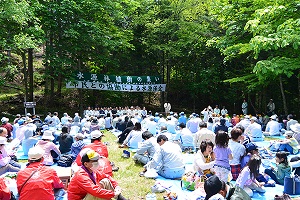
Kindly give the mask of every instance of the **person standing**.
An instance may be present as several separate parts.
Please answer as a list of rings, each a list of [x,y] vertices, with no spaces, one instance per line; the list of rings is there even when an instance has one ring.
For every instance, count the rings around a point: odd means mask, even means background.
[[[166,117],[171,110],[171,104],[166,102],[164,105],[165,111],[165,112]]]
[[[229,137],[227,133],[221,130],[217,132],[215,143],[216,141],[216,146],[213,151],[215,155],[215,162],[214,167],[213,167],[216,174],[222,181],[227,182],[229,175],[231,178],[231,168],[229,162],[229,160],[232,160],[233,158],[231,149],[228,146],[229,141]]]
[[[269,103],[267,105],[268,112],[268,116],[274,115],[275,114],[274,110],[275,112],[275,105],[273,101],[273,99],[270,99]]]
[[[55,170],[49,167],[42,164],[44,159],[43,156],[45,151],[39,147],[34,147],[29,150],[28,155],[28,160],[29,164],[26,168],[18,172],[17,178],[16,183],[17,181],[17,187],[20,198],[18,199],[26,199],[37,200],[41,199],[54,200],[54,194],[53,189],[60,189],[64,188],[64,185],[58,176]]]
[[[228,145],[232,152],[233,159],[229,161],[231,169],[232,177],[233,180],[237,180],[241,170],[241,158],[245,155],[246,151],[245,146],[241,143],[240,142],[242,138],[243,131],[241,129],[234,127],[231,131],[231,138]]]
[[[242,105],[242,109],[243,115],[247,115],[248,113],[248,104],[246,100],[247,99],[244,99]]]
[[[213,113],[217,116],[221,115],[220,114],[220,110],[217,104],[213,111]]]
[[[221,111],[221,116],[225,117],[228,113],[228,111],[225,107],[224,105]]]

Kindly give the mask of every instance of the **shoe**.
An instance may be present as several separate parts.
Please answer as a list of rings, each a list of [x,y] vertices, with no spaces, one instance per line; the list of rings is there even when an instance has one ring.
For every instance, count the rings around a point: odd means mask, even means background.
[[[263,185],[265,186],[263,187],[275,187],[275,183],[267,183]]]
[[[155,185],[151,187],[152,194],[153,193],[161,193],[165,191],[165,188],[163,187],[159,184],[155,184]]]
[[[140,177],[144,177],[145,172],[140,172],[139,175]]]
[[[115,172],[119,170],[119,167],[114,166],[113,168],[112,166],[112,171],[114,171]]]
[[[130,152],[126,150],[123,150],[123,152],[122,157],[126,158],[130,158]]]

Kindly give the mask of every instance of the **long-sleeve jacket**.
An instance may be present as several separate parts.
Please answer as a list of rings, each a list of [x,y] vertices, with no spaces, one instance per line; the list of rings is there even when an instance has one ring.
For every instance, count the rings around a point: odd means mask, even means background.
[[[291,168],[288,164],[287,167],[285,164],[281,163],[277,165],[277,170],[274,170],[274,174],[275,174],[277,178],[279,183],[283,185],[284,183],[284,177],[286,176],[290,177],[291,173]]]
[[[64,185],[58,176],[55,170],[47,166],[42,165],[39,161],[35,163],[30,163],[25,169],[18,172],[17,179],[17,186],[18,192],[20,196],[19,200],[24,200],[28,199],[33,200],[41,200],[39,199],[48,200],[54,200],[54,194],[53,189],[64,188]],[[32,173],[37,170],[38,168],[38,171],[34,173],[32,177],[29,179],[28,178]],[[21,188],[24,183],[25,184],[22,189],[20,193]],[[25,182],[28,179],[26,183]]]
[[[10,190],[7,186],[4,181],[4,178],[0,178],[0,200],[9,200],[11,199],[11,195]]]
[[[55,162],[53,162],[53,158],[51,154],[51,150],[55,151],[59,156],[61,153],[60,151],[54,143],[49,141],[40,140],[36,145],[37,146],[41,147],[45,152],[43,158],[44,156],[44,160],[43,164],[47,165],[51,165]]]
[[[89,174],[82,168],[80,168],[75,174],[70,183],[68,187],[68,199],[73,200],[82,200],[87,194],[91,194],[92,196],[97,197],[104,199],[110,199],[114,197],[115,196],[114,191],[103,189],[100,183],[99,183],[102,179],[107,178],[109,179],[115,189],[116,185],[117,187],[117,182],[110,176],[103,173],[96,172],[95,171],[93,175],[95,179],[96,185],[89,176]]]

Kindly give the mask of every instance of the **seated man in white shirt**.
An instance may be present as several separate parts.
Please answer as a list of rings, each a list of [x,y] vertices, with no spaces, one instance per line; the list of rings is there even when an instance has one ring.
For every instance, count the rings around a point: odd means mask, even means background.
[[[256,142],[265,140],[264,139],[264,137],[262,131],[261,125],[256,122],[257,120],[257,118],[256,117],[252,117],[250,120],[250,124],[245,131],[245,132],[250,138],[251,142]]]
[[[265,132],[263,134],[266,136],[280,136],[281,134],[280,129],[281,131],[281,126],[279,122],[277,120],[277,115],[273,115],[270,117],[270,121],[267,124]]]
[[[182,152],[180,147],[176,144],[168,141],[168,138],[164,135],[159,135],[157,138],[157,142],[160,146],[160,150],[155,153],[152,160],[148,163],[146,167],[152,168],[156,169],[158,174],[163,177],[169,179],[176,179],[181,178],[185,171],[185,166]]]
[[[135,162],[139,162],[145,165],[146,164],[152,159],[155,152],[159,151],[159,146],[157,143],[156,139],[151,132],[147,131],[146,131],[142,133],[142,137],[144,140],[138,148],[134,156],[133,155],[133,159]]]
[[[215,145],[215,136],[216,134],[210,130],[207,129],[207,123],[205,122],[200,122],[199,126],[200,128],[200,130],[195,134],[194,141],[194,145],[196,149],[196,153],[199,149],[200,145],[202,142],[202,141],[209,140]]]

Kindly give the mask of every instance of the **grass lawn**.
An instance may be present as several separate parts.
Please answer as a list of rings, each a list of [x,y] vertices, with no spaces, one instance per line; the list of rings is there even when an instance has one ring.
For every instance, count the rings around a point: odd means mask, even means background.
[[[131,152],[130,158],[128,159],[121,157],[122,153],[123,153],[123,149],[117,147],[119,145],[116,141],[117,138],[112,134],[110,132],[104,131],[105,137],[101,140],[108,143],[109,160],[115,163],[115,165],[119,167],[119,172],[113,172],[114,176],[113,177],[119,184],[122,189],[123,196],[131,200],[137,200],[144,199],[147,194],[151,192],[151,186],[153,186],[156,181],[153,179],[148,179],[144,177],[140,177],[139,174],[143,169],[143,167],[141,164],[137,164],[133,161],[132,156],[135,155]],[[166,193],[156,193],[157,199],[163,199],[163,195]]]

